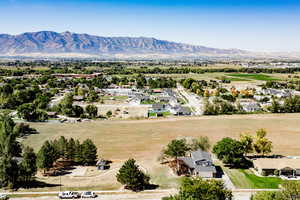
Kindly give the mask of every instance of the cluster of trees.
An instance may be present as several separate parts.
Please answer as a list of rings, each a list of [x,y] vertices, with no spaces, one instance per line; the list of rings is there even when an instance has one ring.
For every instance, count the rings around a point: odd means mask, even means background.
[[[177,174],[179,169],[178,162],[178,157],[187,156],[185,155],[189,152],[195,151],[200,149],[204,151],[208,151],[211,147],[209,139],[205,136],[200,136],[202,137],[192,139],[191,141],[187,141],[186,139],[175,139],[171,141],[170,142],[162,151],[161,156],[157,159],[161,162],[164,162],[167,158],[174,159],[177,163],[177,170],[176,168]]]
[[[184,67],[154,67],[148,68],[144,67],[138,68],[133,68],[121,67],[119,68],[107,68],[103,69],[103,72],[109,74],[163,74],[182,74],[195,73],[199,74],[208,73],[222,72],[229,73],[292,73],[299,72],[300,68],[272,68],[274,69],[266,68],[206,68]]]
[[[300,112],[300,97],[298,96],[291,96],[284,99],[284,103],[282,105],[275,99],[272,100],[272,104],[271,105],[268,109],[270,112],[275,113],[296,113]]]
[[[125,189],[128,189],[134,191],[141,191],[146,189],[149,188],[150,184],[150,176],[146,174],[142,171],[139,168],[139,167],[134,159],[128,159],[119,170],[116,176],[118,182],[119,182],[123,185],[125,185]]]
[[[81,144],[79,140],[72,139],[71,137],[68,141],[65,137],[61,136],[58,140],[50,141],[45,141],[39,151],[37,155],[37,166],[45,171],[46,171],[52,168],[54,163],[59,159],[64,159],[69,161],[76,165],[92,165],[96,163],[97,157],[97,148],[90,138],[82,142]]]
[[[277,191],[270,191],[258,192],[255,194],[251,196],[251,200],[298,200],[300,197],[300,183],[297,181],[286,181],[281,184],[281,190]]]
[[[46,109],[51,97],[54,95],[49,92],[45,92],[39,89],[38,85],[34,84],[32,86],[29,82],[22,80],[14,80],[16,79],[12,80],[0,87],[0,108],[7,109],[15,109],[24,104],[30,103],[31,104],[37,109]]]
[[[57,106],[53,108],[57,112],[70,117],[92,118],[96,118],[98,115],[98,109],[96,106],[92,105],[87,105],[85,109],[78,105],[73,105],[73,94],[69,92]]]
[[[162,77],[158,77],[160,78],[152,79],[154,78],[149,78],[148,83],[149,87],[152,88],[175,88],[176,86],[176,81],[174,79],[170,78]]]
[[[48,120],[48,114],[44,110],[38,109],[36,108],[34,104],[30,103],[27,103],[20,105],[17,109],[18,116],[21,118],[22,118],[27,121],[33,122],[38,121],[43,122]]]
[[[36,155],[31,147],[21,147],[20,143],[17,141],[17,137],[25,133],[22,133],[23,129],[16,125],[11,118],[6,115],[1,115],[0,118],[0,187],[13,188],[20,186],[29,186],[33,180],[37,170],[36,163]]]
[[[212,115],[227,114],[231,114],[238,113],[242,112],[242,108],[238,107],[237,107],[231,103],[220,99],[214,99],[216,100],[212,103],[211,103],[208,101],[205,102],[204,109],[204,115]]]
[[[213,89],[217,88],[219,85],[217,81],[211,80],[208,82],[204,80],[202,80],[198,81],[192,78],[188,78],[186,79],[182,79],[180,82],[184,88],[188,89],[192,92],[198,94],[196,95],[208,97],[209,95],[209,91],[206,89],[204,88],[209,87]]]
[[[265,129],[260,129],[256,131],[256,135],[257,136],[253,137],[249,134],[241,134],[239,140],[233,139],[228,137],[224,138],[218,142],[213,148],[213,153],[216,154],[217,158],[221,160],[226,164],[230,165],[234,167],[246,167],[249,163],[245,157],[249,154],[256,153],[257,155],[264,156],[272,152],[272,142],[266,138],[267,133]]]
[[[300,81],[298,80],[290,80],[288,81],[283,82],[275,81],[267,81],[264,85],[263,87],[266,88],[284,89],[291,89],[295,90],[300,91]],[[296,77],[299,78],[299,76]]]
[[[199,178],[183,178],[182,183],[181,181],[180,189],[178,194],[173,196],[167,197],[162,198],[162,200],[205,200],[231,200],[233,196],[231,191],[227,189],[222,181],[214,180],[206,180]]]

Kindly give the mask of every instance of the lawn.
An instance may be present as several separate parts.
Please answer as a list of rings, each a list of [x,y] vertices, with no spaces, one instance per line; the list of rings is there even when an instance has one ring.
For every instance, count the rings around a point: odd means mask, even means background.
[[[243,188],[250,189],[248,188],[255,189],[278,189],[280,184],[283,182],[282,179],[275,177],[260,177],[255,175],[252,171],[243,169],[231,169],[224,167],[223,166],[223,170],[227,173],[234,185],[238,188]]]
[[[146,101],[141,101],[141,104],[153,104],[157,103],[153,100],[144,100]]]
[[[261,81],[271,81],[280,80],[279,78],[273,77],[269,75],[263,74],[254,74],[238,73],[232,73],[230,74],[226,74],[226,76],[238,78],[244,79],[248,79],[249,81],[249,79]]]
[[[223,77],[216,77],[216,79],[230,81],[250,81],[247,79],[245,79],[237,77],[221,76]]]

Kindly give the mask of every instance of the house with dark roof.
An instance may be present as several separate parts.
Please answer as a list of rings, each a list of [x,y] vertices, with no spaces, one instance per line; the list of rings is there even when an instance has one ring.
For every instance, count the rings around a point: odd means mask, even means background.
[[[213,162],[210,153],[200,150],[198,150],[191,153],[190,156],[182,157],[178,158],[180,164],[180,168],[183,168],[187,176],[188,175],[195,176],[199,176],[205,178],[212,178],[216,177],[217,173],[216,168],[213,164]]]
[[[172,107],[171,106],[170,111],[171,113],[178,116],[184,116],[182,115],[186,116],[191,115],[191,111],[188,107],[184,107],[180,105]]]

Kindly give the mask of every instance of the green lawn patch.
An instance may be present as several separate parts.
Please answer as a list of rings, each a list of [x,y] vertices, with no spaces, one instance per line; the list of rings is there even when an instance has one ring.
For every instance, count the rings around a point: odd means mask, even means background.
[[[234,73],[230,74],[225,74],[228,76],[237,78],[248,79],[263,81],[271,81],[280,80],[279,78],[273,77],[269,75],[263,74],[255,74],[239,73]]]
[[[153,104],[157,103],[153,100],[144,100],[146,101],[141,101],[141,104]]]
[[[228,81],[250,81],[247,79],[245,79],[237,77],[232,77],[224,76],[222,77],[216,77],[216,79]]]
[[[228,175],[233,183],[237,188],[252,189],[278,189],[280,184],[283,182],[281,178],[275,177],[263,177],[257,176],[252,172],[250,170],[238,169],[230,169],[226,167],[223,167],[223,169]]]

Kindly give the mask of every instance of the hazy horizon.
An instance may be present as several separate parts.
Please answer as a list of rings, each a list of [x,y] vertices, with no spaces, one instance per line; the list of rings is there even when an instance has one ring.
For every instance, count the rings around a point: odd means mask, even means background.
[[[292,0],[251,0],[230,0],[212,1],[206,0],[198,1],[194,0],[186,1],[175,0],[171,2],[159,0],[150,1],[140,0],[131,0],[127,1],[107,0],[100,1],[92,0],[70,0],[66,2],[55,0],[1,0],[0,5],[0,18],[5,20],[0,20],[1,33],[14,34],[20,34],[26,32],[47,31],[84,33],[101,36],[153,37],[158,39],[217,48],[233,48],[254,51],[290,51],[300,52],[300,22],[300,2]]]

